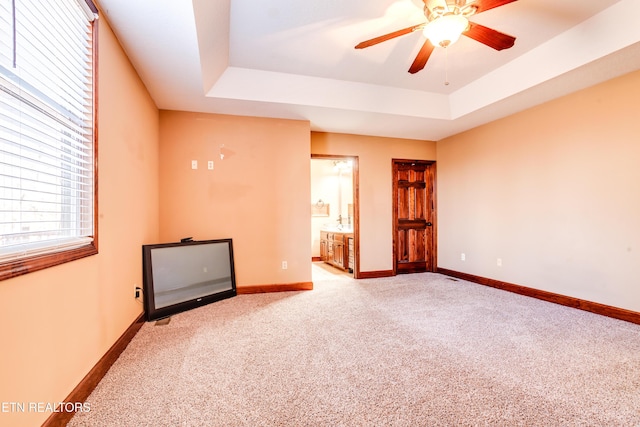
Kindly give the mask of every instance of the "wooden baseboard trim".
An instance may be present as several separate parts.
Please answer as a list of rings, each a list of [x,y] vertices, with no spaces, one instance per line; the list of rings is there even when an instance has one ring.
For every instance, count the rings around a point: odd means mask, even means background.
[[[237,294],[243,294],[266,293],[275,292],[294,291],[313,290],[313,282],[297,282],[299,283],[277,284],[254,285],[244,286],[239,286],[236,288]]]
[[[125,331],[67,397],[64,401],[66,403],[84,403],[88,397],[105,375],[137,333],[144,323],[144,313],[142,313]],[[53,412],[42,425],[42,427],[51,427],[66,426],[76,412]]]
[[[442,268],[438,268],[436,272],[449,276],[454,277],[487,286],[504,290],[526,296],[582,310],[609,317],[637,324],[640,324],[640,313],[599,303],[589,301],[554,293],[496,280],[457,271]]]
[[[312,258],[312,262],[318,262],[322,261],[322,257],[318,256],[313,256]]]
[[[394,274],[393,270],[382,270],[378,271],[360,271],[358,275],[358,279],[364,279],[377,278],[390,277],[394,276]]]

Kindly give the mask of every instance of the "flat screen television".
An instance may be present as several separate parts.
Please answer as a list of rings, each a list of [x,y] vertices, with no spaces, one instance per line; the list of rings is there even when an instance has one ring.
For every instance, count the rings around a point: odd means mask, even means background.
[[[236,290],[232,239],[211,240],[143,245],[143,296],[146,320],[150,321],[159,319],[217,301],[235,296]]]

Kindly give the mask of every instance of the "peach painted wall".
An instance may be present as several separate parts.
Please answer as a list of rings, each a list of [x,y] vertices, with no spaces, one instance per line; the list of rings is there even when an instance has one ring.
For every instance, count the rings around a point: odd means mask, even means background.
[[[640,312],[640,72],[635,72],[438,142],[438,245],[439,267],[455,270]],[[497,257],[502,259],[502,267],[497,267]],[[467,261],[459,259],[464,251]]]
[[[316,154],[359,156],[360,248],[360,272],[391,271],[393,267],[392,228],[392,159],[436,160],[436,142],[330,133],[311,132],[311,153]]]
[[[196,240],[233,238],[237,286],[290,284],[311,281],[310,212],[310,178],[309,123],[304,121],[257,118],[169,111],[160,111],[160,204],[161,242],[179,241],[183,237],[192,237]],[[214,161],[214,170],[207,170],[207,161]],[[198,170],[191,169],[192,160],[198,160]],[[287,261],[288,269],[282,269],[282,261]],[[219,159],[222,144],[223,160]]]
[[[141,284],[141,245],[158,239],[158,111],[104,19],[99,29],[99,254],[76,261],[0,282],[0,323],[3,329],[0,357],[0,402],[61,402],[141,313],[143,307],[133,296],[134,283]],[[40,426],[51,413],[0,413],[0,426]]]

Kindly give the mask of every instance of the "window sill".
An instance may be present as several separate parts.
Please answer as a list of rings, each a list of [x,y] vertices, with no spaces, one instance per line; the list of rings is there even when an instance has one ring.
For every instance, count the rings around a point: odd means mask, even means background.
[[[0,281],[37,271],[93,255],[97,254],[98,250],[94,243],[93,243],[71,250],[62,251],[52,254],[38,256],[28,257],[13,261],[0,264]]]

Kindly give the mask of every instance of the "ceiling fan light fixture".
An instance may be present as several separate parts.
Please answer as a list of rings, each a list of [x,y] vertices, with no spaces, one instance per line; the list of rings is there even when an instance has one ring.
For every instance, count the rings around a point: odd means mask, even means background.
[[[424,28],[423,33],[426,38],[428,38],[432,45],[446,47],[456,42],[460,36],[469,26],[469,21],[464,15],[450,13],[452,14],[446,14],[431,21]]]
[[[463,35],[498,51],[513,47],[516,38],[468,20],[472,16],[479,13],[515,2],[516,0],[422,0],[424,4],[423,12],[427,21],[358,43],[354,48],[363,49],[408,34],[422,30],[425,39],[408,71],[413,74],[423,70],[436,46],[440,46],[445,48],[454,43]]]

